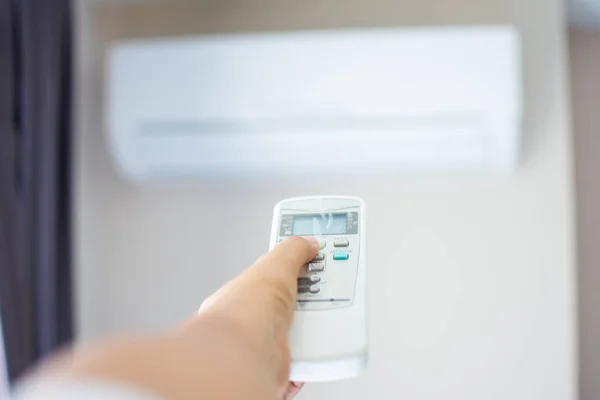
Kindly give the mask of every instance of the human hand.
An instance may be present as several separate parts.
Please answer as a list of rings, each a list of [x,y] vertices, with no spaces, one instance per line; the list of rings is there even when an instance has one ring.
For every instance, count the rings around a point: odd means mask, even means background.
[[[255,264],[221,288],[204,302],[200,309],[200,317],[225,319],[249,341],[256,350],[278,387],[278,398],[291,399],[300,391],[302,384],[288,381],[290,362],[290,353],[288,343],[288,335],[293,319],[297,289],[297,277],[302,266],[315,257],[319,249],[318,241],[313,238],[290,237],[257,260]]]
[[[297,288],[297,277],[302,266],[316,256],[319,246],[314,238],[291,237],[258,259],[256,263],[226,284],[204,302],[197,316],[173,331],[159,335],[120,337],[63,355],[33,374],[32,380],[44,378],[68,387],[69,382],[120,382],[170,400],[209,399],[231,399],[290,400],[300,391],[302,384],[288,382],[290,363],[288,335],[293,319]]]

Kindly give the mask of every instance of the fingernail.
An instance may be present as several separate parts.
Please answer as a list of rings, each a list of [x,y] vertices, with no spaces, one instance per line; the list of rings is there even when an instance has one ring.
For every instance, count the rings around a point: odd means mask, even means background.
[[[318,250],[320,246],[318,241],[315,237],[309,236],[305,237],[302,238],[306,239],[311,245],[311,246]]]

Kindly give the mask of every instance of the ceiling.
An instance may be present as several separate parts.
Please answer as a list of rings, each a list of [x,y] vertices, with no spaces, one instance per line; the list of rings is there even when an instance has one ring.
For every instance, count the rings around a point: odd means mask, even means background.
[[[569,24],[574,27],[591,28],[600,28],[600,0],[569,0]]]

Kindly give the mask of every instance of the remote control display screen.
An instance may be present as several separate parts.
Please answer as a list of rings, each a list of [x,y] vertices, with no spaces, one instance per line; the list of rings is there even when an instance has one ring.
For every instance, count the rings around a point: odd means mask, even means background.
[[[348,213],[332,213],[316,214],[286,215],[282,216],[280,234],[280,236],[309,236],[328,235],[351,234],[357,233],[357,224],[358,214],[353,212]]]
[[[347,217],[345,214],[332,214],[328,215],[324,215],[324,218],[320,216],[298,216],[294,218],[292,235],[296,236],[315,235],[338,234],[342,234],[346,233]]]

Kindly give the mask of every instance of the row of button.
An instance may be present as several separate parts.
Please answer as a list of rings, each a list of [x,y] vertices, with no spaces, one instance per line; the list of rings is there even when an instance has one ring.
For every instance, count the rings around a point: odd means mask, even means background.
[[[307,268],[308,272],[320,272],[324,271],[325,267],[324,256],[320,252],[319,256],[314,259],[308,264]],[[349,252],[333,252],[333,260],[338,261],[344,261],[349,259]]]
[[[333,243],[334,247],[348,247],[349,243],[348,239],[335,239]],[[326,245],[326,239],[322,238],[318,239],[317,238],[319,245],[320,249],[323,249]]]
[[[333,253],[333,259],[336,260],[348,260],[349,258],[349,253],[344,251],[337,251]],[[313,262],[320,262],[325,260],[325,256],[323,252],[319,252],[312,261]]]
[[[307,267],[307,271],[313,274],[308,278],[298,278],[298,293],[309,293],[316,294],[320,292],[320,288],[318,284],[322,278],[316,272],[323,272],[325,268],[325,255],[323,252],[319,252]],[[349,253],[345,251],[337,251],[333,253],[333,260],[339,261],[348,260],[349,258]],[[333,243],[334,247],[348,247],[350,242],[346,239],[335,239]],[[324,249],[327,243],[325,238],[320,238],[318,240],[320,249]]]

